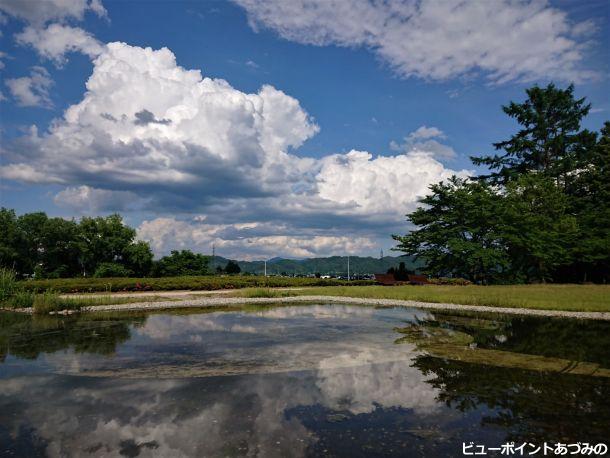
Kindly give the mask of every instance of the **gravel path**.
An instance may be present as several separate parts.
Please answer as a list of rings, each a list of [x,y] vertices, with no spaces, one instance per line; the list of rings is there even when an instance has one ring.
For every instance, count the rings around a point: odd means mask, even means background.
[[[230,306],[235,305],[312,302],[321,303],[335,303],[409,307],[433,310],[484,312],[519,315],[604,320],[610,320],[610,312],[579,312],[520,308],[498,307],[425,302],[405,300],[346,297],[340,296],[304,295],[300,296],[261,298],[233,297],[207,297],[177,301],[139,302],[122,304],[89,306],[81,308],[81,312],[128,311],[137,311]],[[17,309],[11,311],[25,313],[33,313],[33,308]],[[51,313],[61,314],[74,313],[69,311]]]
[[[110,311],[133,310],[153,310],[179,308],[204,307],[213,307],[250,304],[290,303],[307,302],[354,304],[410,307],[435,310],[454,310],[480,312],[486,312],[523,315],[605,320],[610,320],[610,312],[580,312],[501,307],[466,305],[442,303],[434,303],[405,300],[361,298],[336,296],[304,296],[262,298],[228,297],[209,297],[182,301],[160,302],[143,302],[114,305],[91,306],[82,308],[81,311]]]

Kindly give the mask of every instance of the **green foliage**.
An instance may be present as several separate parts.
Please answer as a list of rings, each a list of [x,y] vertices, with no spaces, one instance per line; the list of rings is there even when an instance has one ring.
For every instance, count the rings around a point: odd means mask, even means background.
[[[425,207],[420,207],[407,217],[411,222],[420,228],[404,236],[393,236],[399,243],[396,249],[425,260],[427,264],[425,271],[436,276],[456,276],[486,283],[495,279],[508,265],[508,259],[501,243],[501,231],[493,217],[500,211],[498,199],[490,185],[482,182],[472,182],[454,177],[446,183],[442,182],[431,186],[432,193],[421,200]]]
[[[596,146],[588,150],[579,168],[573,172],[574,178],[568,192],[570,212],[576,217],[578,224],[578,231],[572,253],[573,262],[560,268],[558,272],[560,279],[564,281],[576,278],[582,281],[594,281],[601,282],[610,278],[610,224],[610,122],[607,121],[601,131],[601,135]]]
[[[12,308],[28,308],[33,306],[34,301],[35,297],[35,293],[30,291],[18,290],[7,302],[8,306]]]
[[[15,292],[16,288],[16,279],[14,271],[10,269],[4,268],[0,268],[0,303],[4,302],[13,296]]]
[[[117,263],[111,262],[99,263],[96,269],[93,276],[97,278],[120,277],[128,277],[133,273],[122,265]]]
[[[51,311],[55,311],[63,309],[62,302],[58,293],[50,289],[34,296],[33,305],[35,313],[41,313],[39,314],[47,313]]]
[[[530,174],[521,177],[509,183],[506,187],[504,196],[498,200],[502,205],[495,223],[502,228],[502,244],[506,249],[511,260],[510,271],[512,278],[525,279],[529,281],[541,281],[552,280],[552,273],[554,268],[569,261],[570,257],[570,249],[575,240],[577,232],[576,219],[567,212],[567,197],[550,179],[543,176]]]
[[[146,278],[86,278],[52,279],[25,281],[18,282],[18,287],[28,291],[41,292],[50,289],[63,293],[78,292],[104,292],[158,290],[213,290],[254,287],[292,287],[354,285],[372,285],[374,281],[354,281],[348,282],[335,279],[306,278],[273,277],[253,276],[184,276],[180,277]]]
[[[393,274],[395,279],[398,281],[407,281],[408,279],[408,275],[413,274],[414,274],[414,271],[412,271],[406,268],[405,262],[400,262],[398,268],[392,267],[386,271],[389,274]]]
[[[170,276],[185,276],[190,275],[195,276],[202,275],[206,275],[208,271],[209,258],[199,253],[196,254],[189,250],[182,250],[180,251],[172,251],[169,256],[165,256],[155,263],[153,271],[154,275],[161,277]]]
[[[124,249],[125,263],[125,267],[132,275],[139,276],[145,276],[149,274],[153,265],[153,255],[148,242],[142,241],[138,241],[130,244]]]
[[[472,282],[463,278],[455,277],[450,278],[448,277],[438,277],[436,278],[432,278],[428,279],[428,283],[435,285],[447,285],[462,286],[471,285]]]
[[[18,268],[21,261],[19,248],[23,246],[23,235],[17,225],[17,217],[14,210],[10,210],[5,208],[0,208],[0,265],[14,270]]]
[[[610,123],[606,123],[597,142],[595,133],[580,129],[580,123],[591,107],[582,99],[574,99],[572,85],[563,91],[550,84],[545,88],[533,87],[527,91],[528,99],[522,103],[511,103],[502,109],[522,126],[520,130],[508,140],[495,144],[496,149],[505,151],[500,155],[472,158],[475,165],[487,165],[493,173],[468,180],[454,177],[447,182],[431,185],[431,194],[421,200],[422,206],[407,217],[418,228],[405,236],[393,236],[398,242],[397,249],[426,262],[426,271],[434,275],[459,276],[478,283],[505,282],[586,281],[609,282],[610,275]]]
[[[116,263],[125,264],[128,260],[128,254],[127,250],[134,242],[136,233],[134,229],[123,224],[121,216],[116,214],[107,217],[83,218],[80,223],[80,246],[81,260],[85,273],[92,273],[100,263]]]
[[[3,208],[0,211],[0,266],[13,269],[19,277],[32,276],[39,278],[61,278],[88,275],[92,275],[102,263],[111,263],[123,266],[124,270],[140,276],[149,275],[153,256],[148,243],[135,240],[135,230],[125,225],[119,215],[94,218],[83,218],[79,223],[61,218],[50,218],[43,212],[25,214],[17,217],[14,211]]]
[[[541,172],[549,176],[560,179],[565,183],[569,180],[570,172],[587,149],[592,148],[595,143],[595,134],[586,130],[580,130],[580,122],[590,111],[590,104],[586,104],[584,99],[574,99],[574,85],[562,90],[551,84],[544,88],[534,86],[526,91],[528,98],[522,103],[512,102],[508,105],[502,107],[504,112],[519,123],[522,128],[508,140],[493,144],[496,150],[503,150],[505,154],[470,158],[475,165],[485,165],[495,171],[491,175],[478,177],[503,184],[521,175],[531,172]]]
[[[275,289],[265,288],[257,288],[253,289],[244,291],[243,297],[254,298],[266,298],[283,297],[287,297],[294,296],[294,293],[291,291],[284,291]]]
[[[228,274],[238,274],[241,272],[241,268],[239,266],[236,261],[230,260],[225,267],[224,271]]]

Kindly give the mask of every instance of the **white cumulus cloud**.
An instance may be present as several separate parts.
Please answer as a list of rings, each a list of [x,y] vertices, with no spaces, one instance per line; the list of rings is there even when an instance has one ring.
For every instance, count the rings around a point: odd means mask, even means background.
[[[38,66],[33,66],[29,76],[7,79],[5,83],[8,87],[11,94],[16,100],[19,106],[32,107],[38,106],[40,107],[51,108],[53,104],[50,98],[49,90],[53,84],[48,72],[45,68]]]
[[[566,80],[580,80],[592,77],[593,73],[582,68],[582,62],[587,43],[576,40],[592,27],[589,23],[573,23],[562,10],[552,7],[544,0],[511,1],[409,0],[382,1],[362,0],[233,0],[247,11],[250,24],[255,29],[265,27],[274,30],[283,38],[301,43],[321,46],[332,45],[351,47],[366,47],[387,63],[401,76],[440,80],[482,72],[492,83],[502,83],[515,80],[526,81],[550,78]]]
[[[439,141],[447,138],[443,131],[435,127],[428,127],[424,125],[409,134],[403,139],[403,143],[399,143],[395,141],[390,141],[390,149],[394,151],[401,152],[418,151],[428,153],[434,156],[438,159],[454,159],[457,155],[453,148]]]
[[[66,54],[72,52],[79,52],[93,58],[102,53],[103,45],[89,33],[80,28],[54,23],[45,28],[37,28],[29,26],[15,36],[16,41],[20,44],[31,46],[42,57],[51,60],[58,66],[63,65],[66,61]]]
[[[43,0],[39,1],[31,0],[0,0],[0,11],[33,24],[40,25],[50,21],[64,21],[69,19],[82,20],[86,11],[90,11],[101,17],[106,17],[107,13],[100,0]]]
[[[418,198],[422,197],[426,194],[431,183],[447,179],[454,174],[464,176],[468,174],[466,170],[458,172],[446,168],[429,152],[417,150],[394,156],[379,156],[375,158],[368,152],[352,150],[348,153],[329,156],[323,159],[320,172],[316,177],[319,195],[325,199],[347,205],[349,211],[368,214],[374,216],[386,212],[397,216],[413,210]]]
[[[38,183],[64,183],[67,188],[56,195],[55,203],[79,212],[142,210],[164,213],[170,208],[176,219],[153,218],[158,227],[145,224],[139,229],[152,240],[157,253],[171,248],[204,246],[213,240],[235,253],[243,249],[252,256],[273,252],[298,257],[345,252],[376,251],[374,226],[388,238],[391,229],[403,221],[405,213],[413,209],[430,184],[455,174],[465,175],[469,172],[449,169],[439,161],[435,150],[421,145],[443,137],[439,129],[428,126],[415,132],[416,142],[393,156],[376,156],[363,150],[317,158],[296,156],[293,151],[318,132],[320,128],[295,98],[267,84],[254,94],[234,89],[227,81],[203,77],[200,71],[179,67],[171,50],[145,48],[110,42],[97,57],[82,100],[73,105],[42,134],[35,130],[4,147],[5,164],[0,167],[0,177]],[[238,225],[256,222],[255,234],[243,234]],[[205,227],[191,222],[194,213],[209,216]],[[48,86],[38,84],[38,102],[48,99]]]

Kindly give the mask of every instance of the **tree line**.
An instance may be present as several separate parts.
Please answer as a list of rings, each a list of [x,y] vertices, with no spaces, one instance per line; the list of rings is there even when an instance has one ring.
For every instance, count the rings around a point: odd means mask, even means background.
[[[27,213],[17,216],[13,209],[0,208],[0,266],[15,271],[19,278],[64,278],[84,276],[89,277],[160,277],[190,275],[211,275],[209,256],[187,250],[172,251],[170,255],[155,260],[149,243],[136,239],[136,231],[124,223],[121,216],[117,214],[104,217],[84,217],[79,221],[47,216],[44,212]],[[235,261],[229,261],[225,267],[217,266],[214,273],[239,273],[240,269]]]
[[[416,228],[405,236],[392,236],[398,242],[397,249],[424,261],[426,272],[433,275],[462,277],[478,283],[593,282],[607,283],[610,278],[610,121],[605,123],[599,134],[580,127],[582,121],[591,109],[585,98],[575,99],[573,86],[562,89],[550,84],[545,87],[532,87],[526,91],[527,97],[523,103],[510,102],[502,110],[519,124],[520,129],[508,139],[494,144],[496,154],[470,158],[474,164],[487,166],[489,174],[464,179],[456,177],[430,186],[430,193],[420,201],[422,205],[406,217]]]

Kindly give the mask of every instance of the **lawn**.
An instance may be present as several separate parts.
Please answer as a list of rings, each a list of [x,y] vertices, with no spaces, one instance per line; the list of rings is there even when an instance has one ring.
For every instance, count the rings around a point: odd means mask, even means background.
[[[288,295],[329,295],[368,298],[397,299],[439,303],[450,303],[471,305],[576,311],[601,311],[610,312],[610,285],[554,285],[543,285],[451,286],[431,285],[417,286],[336,286],[307,288],[300,290],[290,291],[255,289],[248,289],[235,293],[241,296],[252,297],[262,297],[266,294],[271,297],[280,297]]]

